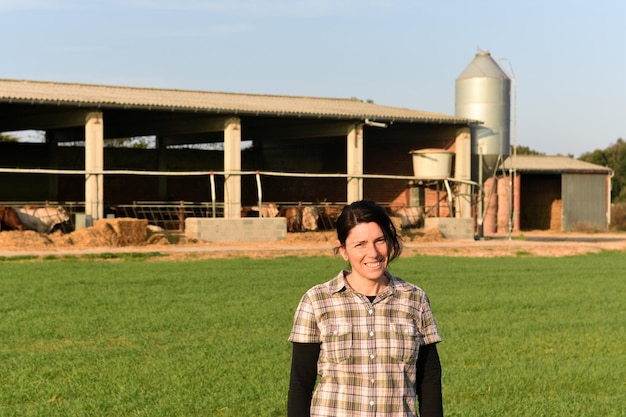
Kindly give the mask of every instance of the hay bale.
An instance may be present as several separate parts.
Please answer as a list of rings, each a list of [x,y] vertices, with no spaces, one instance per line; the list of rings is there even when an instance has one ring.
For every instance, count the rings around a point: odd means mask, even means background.
[[[0,249],[6,249],[13,250],[26,248],[36,250],[48,248],[50,246],[54,245],[54,243],[49,236],[30,230],[23,231],[4,231],[0,232]]]
[[[116,243],[111,246],[124,246],[143,245],[146,243],[148,226],[148,221],[145,219],[123,218],[118,218],[108,219],[95,220],[93,227],[102,234],[108,237]]]
[[[70,234],[61,236],[59,238],[56,242],[58,246],[71,246],[84,248],[103,247],[114,247],[118,246],[118,239],[112,228],[101,228],[98,230],[92,227],[87,228],[82,228],[77,230]]]
[[[426,229],[423,229],[411,231],[404,233],[403,236],[407,241],[416,242],[437,242],[445,240],[445,239],[441,232],[438,228],[430,228]]]
[[[147,244],[150,245],[169,245],[170,243],[166,235],[161,233],[157,233],[159,234],[151,234],[147,240]]]

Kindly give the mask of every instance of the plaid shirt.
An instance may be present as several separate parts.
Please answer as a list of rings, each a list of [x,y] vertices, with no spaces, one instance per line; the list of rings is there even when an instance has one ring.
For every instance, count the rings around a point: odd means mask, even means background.
[[[416,417],[416,363],[420,346],[441,341],[427,296],[423,290],[388,273],[389,285],[371,302],[364,296],[355,292],[347,285],[344,277],[349,271],[343,271],[330,281],[311,288],[303,297],[297,309],[289,341],[300,343],[321,343],[318,365],[318,372],[321,377],[312,396],[311,417],[346,417],[377,416]]]

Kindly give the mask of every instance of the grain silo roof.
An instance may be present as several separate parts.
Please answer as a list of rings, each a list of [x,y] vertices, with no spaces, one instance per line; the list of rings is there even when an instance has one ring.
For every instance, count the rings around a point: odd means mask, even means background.
[[[440,123],[467,124],[477,121],[469,119],[437,113],[380,105],[355,99],[331,98],[232,93],[185,90],[127,87],[73,83],[67,83],[0,79],[0,103],[24,103],[28,104],[107,108],[145,109],[154,110],[183,111],[260,116],[287,116],[344,119],[369,119],[381,121],[395,121],[413,123]]]
[[[515,167],[516,171],[531,173],[609,173],[613,172],[610,168],[574,159],[564,156],[525,155],[517,155],[516,157],[510,156],[505,159],[503,166],[504,169],[509,170]]]

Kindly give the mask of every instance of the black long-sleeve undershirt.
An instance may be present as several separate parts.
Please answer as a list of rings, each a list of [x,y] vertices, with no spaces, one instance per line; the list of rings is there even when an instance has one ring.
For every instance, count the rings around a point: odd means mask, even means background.
[[[317,378],[317,363],[320,352],[320,344],[314,343],[293,343],[291,372],[287,406],[288,410],[288,417],[309,417],[312,396]],[[435,343],[421,346],[416,366],[417,366],[416,390],[419,404],[419,411],[420,417],[443,417],[443,412],[441,390],[441,364]]]
[[[440,362],[436,344],[429,344],[420,347],[419,356],[417,362],[416,388],[419,406],[419,413],[420,417],[443,417],[441,377],[442,374]]]
[[[320,352],[320,344],[316,343],[293,343],[291,372],[288,399],[288,417],[310,417],[310,411],[311,401],[317,377],[317,363]]]

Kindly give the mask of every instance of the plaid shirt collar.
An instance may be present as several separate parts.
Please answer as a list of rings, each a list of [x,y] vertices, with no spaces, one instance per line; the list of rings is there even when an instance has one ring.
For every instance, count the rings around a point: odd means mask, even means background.
[[[379,298],[385,298],[386,296],[394,294],[398,291],[409,291],[413,288],[402,280],[392,275],[389,271],[385,271],[385,274],[389,280],[389,284],[387,288],[379,294]],[[348,270],[343,270],[328,283],[328,290],[332,295],[346,291],[351,291],[351,288],[348,286],[345,277],[352,272]]]

